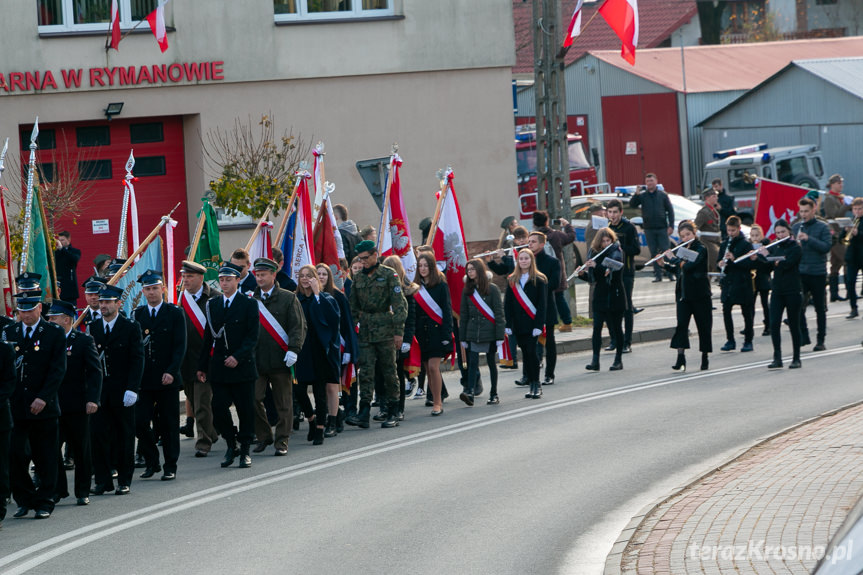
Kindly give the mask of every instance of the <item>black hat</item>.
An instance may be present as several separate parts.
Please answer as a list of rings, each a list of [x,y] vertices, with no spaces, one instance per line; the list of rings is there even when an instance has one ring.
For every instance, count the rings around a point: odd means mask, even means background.
[[[76,318],[76,310],[73,303],[57,299],[52,302],[52,304],[47,314],[49,316],[67,315],[73,318]]]
[[[105,279],[98,276],[92,276],[84,285],[85,289],[84,294],[96,294],[100,293],[102,287],[108,283]]]
[[[16,278],[16,283],[19,289],[23,291],[37,291],[41,289],[40,282],[42,277],[41,274],[30,272],[24,272]]]
[[[432,219],[428,217],[426,217],[421,220],[419,224],[419,229],[424,232],[428,232],[430,230],[432,223]]]
[[[94,274],[86,279],[81,285],[82,287],[86,288],[89,283],[93,282],[97,282],[103,284],[107,283],[107,280],[101,276]]]
[[[137,281],[144,286],[159,285],[163,284],[162,273],[158,271],[150,269],[140,276]]]
[[[127,260],[120,258],[116,258],[108,267],[108,273],[113,275],[120,271],[120,270]]]
[[[365,252],[371,252],[376,251],[376,245],[374,241],[368,240],[363,240],[355,245],[355,251],[357,254]]]
[[[254,261],[254,269],[257,271],[269,271],[276,272],[278,269],[278,264],[270,258],[262,257],[258,258]]]
[[[242,273],[242,267],[237,265],[230,262],[223,262],[219,270],[218,277],[233,277],[240,278]]]
[[[193,273],[203,275],[206,273],[206,268],[202,265],[196,262],[188,260],[182,261],[181,273]]]
[[[41,296],[34,296],[23,293],[14,295],[17,300],[16,309],[20,311],[32,311],[37,305],[41,303]]]
[[[99,293],[99,301],[112,301],[121,299],[123,294],[123,289],[116,286],[110,285],[104,285]]]

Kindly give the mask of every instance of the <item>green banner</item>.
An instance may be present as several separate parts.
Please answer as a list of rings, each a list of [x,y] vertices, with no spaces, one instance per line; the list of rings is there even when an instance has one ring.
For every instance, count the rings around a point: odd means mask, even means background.
[[[207,270],[205,274],[205,281],[218,281],[218,271],[222,261],[220,251],[220,244],[216,213],[213,207],[205,199],[201,210],[198,215],[198,218],[204,218],[203,227],[198,245],[195,254],[194,261],[204,266]]]
[[[53,261],[53,249],[54,243],[49,236],[44,214],[41,204],[41,195],[38,187],[34,187],[31,206],[29,206],[30,214],[30,227],[26,269],[20,271],[41,274],[42,278],[41,285],[43,298],[53,298],[56,282]]]

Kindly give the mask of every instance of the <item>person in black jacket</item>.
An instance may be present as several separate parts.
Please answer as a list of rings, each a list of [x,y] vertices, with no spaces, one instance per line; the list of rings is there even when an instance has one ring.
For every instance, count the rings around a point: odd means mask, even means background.
[[[697,228],[693,221],[685,220],[678,225],[680,242],[693,241],[680,251],[686,250],[695,254],[694,259],[682,257],[680,253],[674,253],[669,250],[665,252],[665,268],[677,277],[675,294],[677,323],[670,347],[677,349],[677,360],[672,369],[685,372],[686,366],[685,350],[690,348],[689,337],[690,320],[694,317],[699,337],[699,350],[702,354],[701,370],[707,370],[709,366],[708,354],[712,352],[712,314],[711,291],[708,273],[709,265],[709,250],[697,237]]]
[[[623,254],[614,232],[608,228],[601,228],[595,235],[587,255],[588,259],[579,274],[580,278],[594,285],[593,298],[593,307],[592,362],[584,367],[588,370],[597,372],[600,368],[599,359],[603,327],[607,322],[616,341],[623,341],[622,320],[627,304],[626,292],[623,283]],[[615,359],[609,370],[614,371],[623,369],[622,362],[622,347],[618,346],[615,350]]]
[[[10,455],[10,440],[13,423],[9,400],[16,387],[17,380],[15,370],[15,352],[12,345],[3,341],[0,345],[0,527],[6,515],[6,503],[11,493],[9,473]]]
[[[858,317],[858,307],[857,303],[858,297],[856,285],[859,271],[863,270],[863,221],[863,198],[858,197],[853,200],[851,204],[853,219],[850,226],[845,229],[844,241],[846,246],[845,259],[845,281],[846,293],[850,306],[850,312],[846,319],[853,319]]]
[[[81,251],[71,245],[71,237],[69,231],[61,231],[57,236],[57,244],[54,252],[55,266],[60,292],[60,299],[74,304],[77,300],[79,296],[77,274],[77,266],[81,256]]]
[[[711,184],[713,190],[717,195],[720,218],[720,231],[722,239],[727,238],[727,230],[726,223],[728,218],[737,215],[735,204],[735,200],[723,187],[721,178],[714,178]]]
[[[615,232],[623,257],[624,266],[622,276],[627,299],[627,307],[624,313],[624,322],[623,353],[630,353],[634,323],[634,310],[632,299],[635,275],[635,257],[640,254],[641,248],[636,228],[627,218],[623,217],[623,206],[621,201],[615,198],[608,201],[606,211],[609,222],[608,227]],[[605,351],[613,351],[619,343],[612,339]]]
[[[537,355],[541,363],[544,351],[546,356],[544,377],[542,385],[554,385],[557,356],[554,327],[558,319],[555,292],[560,284],[561,268],[559,260],[545,252],[546,237],[542,232],[534,231],[529,235],[528,242],[529,249],[534,253],[537,269],[541,273],[546,277],[548,290],[545,321],[545,341],[538,342]],[[522,384],[527,385],[528,381]]]
[[[740,352],[753,352],[753,328],[754,292],[751,271],[755,264],[748,258],[738,263],[734,261],[752,250],[752,245],[741,232],[741,220],[736,216],[732,216],[725,222],[728,236],[722,243],[720,247],[721,258],[717,265],[721,272],[720,284],[722,308],[727,340],[720,350],[729,351],[736,349],[734,325],[731,313],[734,305],[739,305],[744,319],[744,343]]]
[[[257,302],[238,291],[242,267],[226,261],[219,270],[219,280],[222,296],[208,300],[206,310],[208,324],[199,361],[197,377],[201,381],[210,381],[213,391],[213,412],[215,429],[226,439],[227,449],[221,467],[228,467],[240,456],[240,468],[251,468],[250,446],[255,438],[255,383],[258,376],[255,360],[255,350],[257,345],[260,321]],[[239,421],[239,435],[235,429],[230,410],[231,403],[235,406]]]
[[[92,454],[90,428],[91,415],[98,410],[101,395],[102,373],[94,341],[89,335],[71,329],[75,314],[74,304],[55,299],[48,313],[49,321],[62,327],[66,336],[66,371],[58,394],[61,414],[59,422],[61,439],[70,447],[75,455],[74,492],[78,505],[88,505],[92,476]],[[67,478],[62,452],[57,451],[58,477],[55,501],[69,496]]]
[[[53,510],[57,473],[57,460],[59,449],[58,420],[60,412],[57,394],[63,379],[66,367],[65,338],[62,329],[41,319],[42,306],[40,297],[19,297],[17,305],[19,323],[4,328],[1,339],[14,345],[16,354],[17,384],[11,398],[11,408],[14,426],[11,437],[10,475],[12,494],[19,507],[13,517],[23,517],[33,508],[37,519],[49,518]],[[29,472],[31,459],[40,480],[39,487],[35,486]]]
[[[99,295],[103,286],[107,283],[105,279],[99,276],[94,275],[87,279],[83,284],[84,290],[84,295],[87,306],[81,313],[85,316],[80,324],[88,334],[90,324],[102,317],[99,306]]]
[[[454,353],[452,348],[453,332],[452,309],[448,286],[442,272],[437,268],[434,256],[427,252],[423,252],[418,255],[417,272],[417,281],[421,288],[413,295],[416,303],[415,314],[415,336],[420,347],[423,366],[428,377],[428,390],[432,397],[434,407],[430,415],[437,416],[443,414],[442,379],[440,368],[441,359],[450,353]]]
[[[357,361],[358,345],[357,336],[347,296],[335,286],[335,280],[332,270],[328,265],[321,263],[316,266],[316,270],[321,289],[332,297],[338,305],[339,313],[340,366],[339,373],[340,379],[335,382],[328,382],[327,389],[327,399],[328,413],[325,428],[324,437],[333,437],[343,431],[345,415],[340,406],[341,375],[350,363]]]
[[[801,340],[800,322],[802,302],[802,288],[799,270],[802,253],[801,245],[793,238],[782,240],[791,236],[791,227],[784,219],[774,223],[774,232],[778,241],[783,240],[781,244],[775,245],[768,251],[767,246],[762,246],[759,250],[758,258],[774,267],[770,303],[770,327],[774,353],[774,359],[768,367],[773,369],[782,367],[781,337],[782,315],[786,312],[792,340],[793,356],[789,369],[801,368],[800,354]]]
[[[508,278],[508,285],[504,301],[506,321],[505,335],[514,335],[522,355],[523,380],[527,380],[531,386],[525,398],[538,399],[543,395],[539,378],[539,360],[537,352],[537,342],[545,324],[548,292],[548,283],[546,277],[537,270],[535,257],[529,247],[518,251],[516,258],[516,268]]]
[[[460,341],[468,356],[468,385],[465,391],[460,395],[460,399],[470,406],[474,405],[474,393],[479,376],[479,354],[484,352],[489,371],[491,386],[487,404],[492,405],[500,404],[497,389],[498,377],[496,361],[498,347],[503,345],[505,334],[505,319],[502,299],[498,287],[489,281],[491,276],[482,260],[475,257],[466,263],[466,279],[461,302]]]
[[[652,258],[669,248],[669,237],[673,231],[674,221],[674,210],[667,193],[663,190],[659,189],[657,185],[658,181],[656,175],[648,172],[645,176],[645,183],[646,189],[634,195],[630,200],[630,206],[634,208],[642,207],[643,228],[647,245]],[[654,265],[654,282],[660,282],[662,278],[662,268],[658,261]]]
[[[113,489],[111,471],[115,458],[119,484],[114,494],[124,495],[129,493],[134,467],[135,437],[134,406],[137,401],[144,367],[144,356],[140,329],[138,324],[119,313],[123,291],[116,286],[105,285],[100,294],[100,306],[101,318],[90,325],[90,334],[94,340],[103,370],[103,382],[100,407],[92,421],[93,458],[95,474],[95,484],[91,494],[100,495]]]
[[[138,278],[147,303],[135,309],[133,315],[143,333],[144,367],[140,393],[136,406],[136,431],[140,451],[146,462],[146,468],[140,477],[146,479],[161,471],[156,436],[151,424],[157,420],[164,458],[164,470],[161,481],[175,480],[180,449],[179,438],[179,392],[183,384],[181,369],[186,349],[186,324],[185,313],[175,305],[164,302],[164,285],[161,272],[149,270]]]
[[[239,279],[238,290],[245,295],[251,295],[257,286],[255,276],[251,271],[251,264],[249,252],[242,248],[238,248],[231,254],[230,263],[239,267],[241,271],[241,275]]]
[[[753,267],[755,271],[754,284],[753,317],[755,309],[759,299],[761,303],[763,316],[763,329],[762,336],[770,336],[769,307],[769,297],[771,281],[771,274],[774,266],[770,262],[764,261],[760,258],[753,256]],[[764,236],[763,230],[759,224],[752,224],[750,234],[750,241],[755,249],[769,245],[770,242]]]

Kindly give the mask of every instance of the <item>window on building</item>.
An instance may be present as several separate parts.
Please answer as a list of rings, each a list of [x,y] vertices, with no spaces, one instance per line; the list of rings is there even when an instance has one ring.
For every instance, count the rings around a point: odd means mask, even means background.
[[[89,126],[76,128],[76,138],[78,147],[88,147],[105,146],[110,145],[110,131],[108,125],[104,126]]]
[[[276,21],[317,20],[326,19],[355,18],[362,18],[378,16],[387,16],[393,14],[393,0],[273,0],[275,17]]]
[[[816,0],[816,5],[836,5],[838,2],[838,0]]]
[[[112,168],[110,160],[92,160],[90,161],[82,161],[78,163],[79,172],[81,179],[86,181],[93,180],[112,179]]]
[[[56,137],[54,129],[41,129],[37,137],[37,146],[39,150],[56,149]],[[32,126],[21,130],[21,151],[29,150],[30,143],[30,139],[32,132]]]
[[[37,0],[37,19],[40,32],[97,31],[107,31],[111,20],[111,10],[112,0]],[[118,0],[121,29],[129,29],[143,19],[156,8],[158,0]]]
[[[130,130],[130,139],[132,144],[160,142],[164,141],[163,124],[160,122],[153,122],[149,123],[131,124],[129,128]]]
[[[166,169],[165,156],[154,156],[150,157],[139,157],[135,159],[135,165],[133,172],[136,177],[161,176],[166,175]]]

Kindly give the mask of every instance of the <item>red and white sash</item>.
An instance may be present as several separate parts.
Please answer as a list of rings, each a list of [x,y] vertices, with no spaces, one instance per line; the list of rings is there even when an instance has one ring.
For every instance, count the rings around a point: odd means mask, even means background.
[[[502,365],[509,366],[513,365],[513,360],[512,353],[510,348],[508,339],[505,337],[501,345],[499,345],[497,349],[498,353],[498,357]]]
[[[414,293],[415,300],[432,320],[439,325],[443,325],[443,311],[424,286],[420,286],[420,289]]]
[[[187,291],[183,289],[181,300],[181,304],[200,337],[203,338],[205,329],[207,324],[206,316],[194,300],[191,294]]]
[[[257,300],[259,311],[260,321],[265,330],[270,334],[283,351],[287,352],[289,338],[285,331],[261,300]]]
[[[533,319],[536,317],[536,308],[524,291],[520,283],[519,279],[516,279],[513,285],[511,286],[516,299],[521,306],[530,318]]]
[[[474,289],[473,293],[469,296],[471,301],[472,301],[482,315],[493,324],[497,324],[496,323],[493,311],[480,295],[476,289]]]

